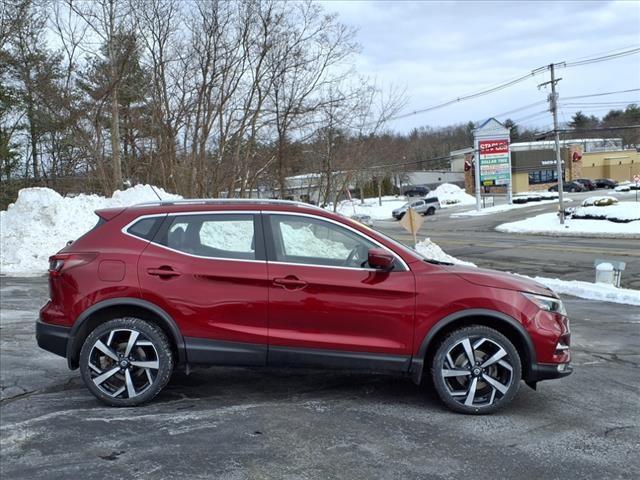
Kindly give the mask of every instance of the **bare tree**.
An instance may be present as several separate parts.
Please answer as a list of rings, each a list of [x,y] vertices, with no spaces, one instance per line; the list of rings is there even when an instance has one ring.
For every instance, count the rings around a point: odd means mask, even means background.
[[[118,35],[124,31],[134,30],[131,22],[133,18],[129,2],[125,0],[94,0],[90,2],[80,2],[76,0],[66,0],[69,7],[86,25],[93,35],[100,41],[100,45],[104,47],[105,60],[108,66],[109,76],[109,87],[105,93],[110,99],[110,131],[112,166],[112,188],[120,188],[122,184],[122,167],[120,155],[120,136],[119,103],[118,97],[120,80],[127,65],[128,52],[120,52],[117,45]],[[95,56],[102,56],[103,52],[88,45],[84,48],[90,49]]]

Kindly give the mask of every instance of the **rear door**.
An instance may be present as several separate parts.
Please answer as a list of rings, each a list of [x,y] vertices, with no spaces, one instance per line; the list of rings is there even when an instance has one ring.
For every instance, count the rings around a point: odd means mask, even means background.
[[[381,272],[368,267],[367,260],[368,249],[379,245],[351,228],[334,221],[309,215],[272,213],[264,215],[269,264],[269,363],[350,367],[402,370],[407,369],[411,351],[415,302],[415,284],[413,274],[398,257],[393,272]]]
[[[263,235],[259,212],[216,212],[199,212],[168,215],[159,231],[140,257],[138,269],[142,297],[164,309],[177,323],[184,337],[189,363],[254,365],[266,362],[268,289]]]

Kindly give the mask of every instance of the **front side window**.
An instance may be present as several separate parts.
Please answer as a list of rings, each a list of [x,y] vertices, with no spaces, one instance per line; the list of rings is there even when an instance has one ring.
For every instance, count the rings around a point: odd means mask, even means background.
[[[270,215],[269,220],[273,237],[274,259],[280,262],[316,265],[359,268],[367,268],[368,250],[377,246],[374,243],[356,234],[345,228],[323,220],[300,216],[278,215]]]
[[[231,259],[256,260],[254,216],[250,214],[212,214],[210,215],[181,215],[169,217],[169,224],[159,243],[175,250],[189,254],[205,257]]]

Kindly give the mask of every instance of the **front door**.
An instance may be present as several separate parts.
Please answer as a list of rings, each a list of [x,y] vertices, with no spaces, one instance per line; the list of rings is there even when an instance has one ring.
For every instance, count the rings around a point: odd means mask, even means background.
[[[140,257],[138,268],[142,297],[164,309],[177,323],[184,336],[189,363],[250,365],[266,363],[267,345],[267,309],[268,305],[267,270],[261,224],[259,214],[238,212],[197,212],[186,214],[169,214],[159,231]]]
[[[269,278],[269,364],[305,364],[309,365],[402,370],[408,368],[412,345],[415,302],[415,284],[413,274],[399,258],[392,272],[383,272],[368,267],[367,258],[369,248],[381,246],[353,229],[328,219],[308,215],[264,214],[264,222],[267,239]]]

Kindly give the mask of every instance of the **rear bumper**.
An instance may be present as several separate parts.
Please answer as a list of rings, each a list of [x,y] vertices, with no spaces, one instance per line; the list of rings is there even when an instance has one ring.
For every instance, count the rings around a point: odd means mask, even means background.
[[[530,372],[526,381],[529,383],[535,383],[540,381],[561,378],[568,376],[573,372],[573,368],[569,363],[561,364],[532,364]]]
[[[66,358],[67,349],[71,328],[62,326],[45,323],[40,320],[36,321],[36,338],[39,347],[50,352],[60,356]]]

